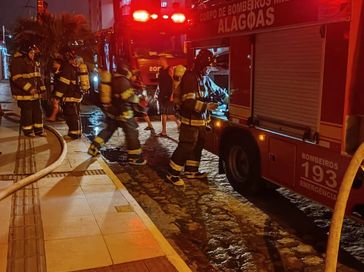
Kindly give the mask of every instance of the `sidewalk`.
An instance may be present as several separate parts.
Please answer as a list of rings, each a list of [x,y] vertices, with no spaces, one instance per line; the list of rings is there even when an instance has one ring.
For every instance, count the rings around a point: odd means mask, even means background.
[[[0,271],[164,271],[191,271],[163,236],[116,176],[111,171],[101,158],[91,158],[87,153],[87,140],[75,140],[68,142],[68,154],[60,167],[35,183],[0,202]],[[1,81],[0,86],[0,101],[7,115],[1,119],[0,130],[0,191],[14,182],[47,166],[57,159],[61,151],[56,137],[50,132],[47,137],[28,138],[19,135],[18,124],[9,119],[16,119],[17,107],[10,99],[8,83]],[[54,127],[63,135],[68,131],[65,123],[55,123]]]

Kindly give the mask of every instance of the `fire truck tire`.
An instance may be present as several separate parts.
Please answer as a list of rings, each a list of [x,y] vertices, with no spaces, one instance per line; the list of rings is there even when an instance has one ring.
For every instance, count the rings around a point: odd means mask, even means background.
[[[246,141],[242,141],[241,139],[235,138],[233,139],[229,139],[230,143],[225,150],[224,155],[223,162],[223,166],[227,177],[229,182],[234,189],[238,192],[242,194],[246,194],[250,195],[258,193],[263,186],[260,173],[260,159],[258,150],[255,148],[256,144],[251,142],[251,140]]]

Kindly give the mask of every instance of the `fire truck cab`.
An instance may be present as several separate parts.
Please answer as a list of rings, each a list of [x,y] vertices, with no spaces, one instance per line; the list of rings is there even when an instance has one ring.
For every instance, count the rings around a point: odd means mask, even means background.
[[[188,52],[190,61],[201,48],[207,48],[217,55],[217,66],[211,70],[210,76],[217,84],[229,91],[230,100],[225,111],[212,118],[212,128],[205,148],[220,157],[220,172],[225,172],[233,188],[242,193],[256,192],[265,182],[261,178],[289,189],[329,207],[334,206],[343,176],[353,154],[364,138],[364,3],[360,0],[241,0],[223,1],[207,1],[194,7],[194,24],[188,37]],[[359,169],[356,177],[347,207],[347,214],[363,219],[364,213],[364,197],[363,170]]]
[[[179,0],[169,1],[152,0],[154,1],[131,0],[113,0],[114,18],[114,24],[112,28],[105,30],[99,32],[99,62],[104,69],[113,70],[117,59],[121,59],[131,66],[131,68],[138,71],[142,82],[149,90],[154,91],[157,86],[157,77],[160,66],[159,57],[163,56],[167,58],[168,64],[172,66],[180,64],[186,64],[186,55],[184,51],[184,44],[186,36],[186,29],[188,22],[186,1]]]

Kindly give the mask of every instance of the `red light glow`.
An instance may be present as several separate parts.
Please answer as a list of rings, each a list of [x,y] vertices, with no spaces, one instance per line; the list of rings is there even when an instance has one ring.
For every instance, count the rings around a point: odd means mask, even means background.
[[[149,13],[147,11],[143,10],[137,10],[133,12],[133,19],[136,21],[141,22],[145,22],[149,20]]]
[[[164,19],[168,19],[169,18],[168,15],[163,15],[162,18]]]
[[[182,13],[174,13],[171,17],[172,21],[175,23],[184,23],[186,19],[185,15]]]
[[[150,15],[151,18],[155,20],[156,19],[158,18],[158,15],[154,13]]]
[[[186,16],[182,13],[174,13],[171,18],[173,22],[178,23],[180,24],[185,22],[186,20]]]

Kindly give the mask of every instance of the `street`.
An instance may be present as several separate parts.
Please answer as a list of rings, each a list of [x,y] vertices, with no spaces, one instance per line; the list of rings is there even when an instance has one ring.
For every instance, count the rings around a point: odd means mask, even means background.
[[[43,1],[2,1],[0,24],[0,65],[1,193],[10,186],[23,187],[10,197],[15,190],[1,198],[0,225],[0,271],[117,271],[270,272],[364,272],[364,86],[362,78],[364,61],[364,2],[359,0],[322,1],[308,0],[172,0],[127,0],[66,1],[60,5]],[[178,108],[178,120],[166,122],[167,116],[175,113]],[[104,131],[106,116],[110,116],[109,129]],[[59,166],[50,163],[58,153]],[[21,182],[32,181],[31,191]],[[150,119],[142,111],[150,112]]]
[[[102,153],[115,173],[165,236],[175,247],[194,271],[323,271],[324,257],[328,219],[332,216],[329,211],[305,199],[295,196],[283,189],[276,190],[270,189],[255,197],[246,198],[233,191],[225,176],[217,174],[218,164],[218,157],[204,150],[200,170],[209,173],[208,181],[188,180],[184,188],[179,188],[165,182],[164,178],[169,160],[177,142],[177,130],[174,123],[170,122],[168,126],[169,137],[156,137],[149,131],[144,131],[145,123],[139,123],[140,138],[148,165],[140,167],[132,167],[126,164],[126,151],[122,146],[124,139],[121,129],[115,133]],[[352,223],[348,228],[349,233],[343,235],[346,245],[351,248],[351,252],[344,251],[340,252],[344,264],[352,266],[339,265],[338,271],[362,271],[364,267],[355,257],[363,260],[362,240],[356,238],[363,237],[363,227]],[[83,110],[83,132],[91,140],[99,130],[103,119],[102,113],[93,107],[87,106]],[[157,134],[160,129],[160,122],[153,121]],[[350,238],[355,231],[357,247]],[[303,212],[311,213],[310,217]]]

